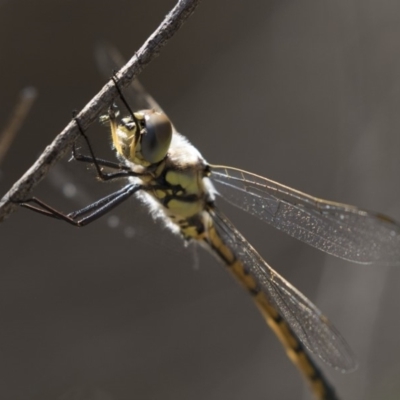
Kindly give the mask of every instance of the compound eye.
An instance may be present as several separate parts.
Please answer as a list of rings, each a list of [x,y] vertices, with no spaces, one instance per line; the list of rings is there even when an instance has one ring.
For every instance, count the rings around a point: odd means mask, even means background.
[[[152,164],[159,162],[166,156],[172,139],[172,125],[169,119],[164,113],[147,110],[143,112],[145,124],[145,131],[141,138],[141,151],[144,159]]]

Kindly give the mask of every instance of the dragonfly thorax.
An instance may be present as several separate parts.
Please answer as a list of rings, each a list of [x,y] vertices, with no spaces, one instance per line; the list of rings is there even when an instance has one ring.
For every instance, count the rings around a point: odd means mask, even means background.
[[[153,216],[161,218],[167,226],[177,233],[181,233],[184,238],[195,238],[195,232],[201,232],[203,224],[202,214],[209,204],[215,200],[214,190],[209,178],[209,168],[207,163],[195,147],[184,137],[174,130],[167,155],[159,164],[145,169],[146,173],[138,178],[143,186],[143,190],[137,194],[150,208]]]

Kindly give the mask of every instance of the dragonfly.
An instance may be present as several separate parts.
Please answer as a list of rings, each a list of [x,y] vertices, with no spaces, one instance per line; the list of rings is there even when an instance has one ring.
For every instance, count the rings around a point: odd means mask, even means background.
[[[282,344],[289,358],[304,377],[317,400],[338,400],[337,394],[312,357],[313,355],[340,372],[349,372],[356,369],[357,363],[347,343],[334,326],[311,301],[269,265],[219,208],[219,197],[297,239],[326,253],[356,263],[381,265],[400,264],[400,224],[385,215],[360,209],[354,206],[319,199],[266,178],[237,168],[210,164],[188,140],[178,132],[165,112],[137,80],[129,88],[132,99],[128,102],[119,87],[117,78],[113,77],[115,85],[128,112],[125,117],[113,106],[101,120],[110,127],[111,137],[117,160],[113,161],[96,158],[87,134],[80,129],[89,151],[89,155],[79,154],[73,145],[73,156],[76,160],[93,165],[101,181],[117,180],[124,183],[120,189],[76,211],[63,213],[35,197],[19,202],[21,206],[78,227],[86,226],[104,215],[132,196],[145,205],[154,219],[159,220],[172,232],[188,243],[196,243],[214,255],[249,293],[267,323]],[[129,105],[134,103],[136,107],[134,113]]]

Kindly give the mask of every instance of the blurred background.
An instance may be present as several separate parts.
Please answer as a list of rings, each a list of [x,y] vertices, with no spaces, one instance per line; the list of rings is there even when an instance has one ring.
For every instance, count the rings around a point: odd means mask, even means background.
[[[311,399],[310,393],[248,296],[212,257],[200,250],[185,249],[157,227],[132,199],[111,215],[81,230],[21,209],[0,226],[0,398],[11,400],[237,399]],[[211,163],[231,165],[263,175],[313,195],[377,210],[400,220],[399,158],[400,140],[400,6],[397,1],[323,0],[280,1],[204,0],[195,14],[139,78],[179,128]],[[81,109],[106,82],[95,63],[94,48],[100,40],[110,41],[128,58],[134,53],[176,2],[171,0],[111,1],[0,0],[0,126],[5,126],[23,86],[34,85],[40,93],[25,123],[2,162],[0,186],[3,195],[69,121],[72,109]],[[255,219],[221,204],[233,221],[268,262],[323,310],[347,339],[361,365],[355,373],[344,375],[328,368],[322,367],[344,400],[392,400],[400,398],[400,268],[360,266],[330,257],[265,225]],[[114,185],[97,183],[91,170],[64,159],[36,189],[34,194],[63,211],[71,211],[115,189]],[[95,124],[89,132],[97,154],[111,159],[108,130]]]

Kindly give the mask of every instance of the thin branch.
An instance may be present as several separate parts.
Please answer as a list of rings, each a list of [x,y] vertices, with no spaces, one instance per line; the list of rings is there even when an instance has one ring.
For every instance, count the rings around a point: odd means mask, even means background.
[[[31,87],[27,87],[22,90],[20,94],[19,99],[9,120],[6,126],[0,134],[0,164],[2,163],[13,141],[24,122],[37,96],[37,92],[35,88]]]
[[[179,29],[194,11],[201,0],[179,0],[173,9],[165,18],[161,24],[147,40],[132,58],[128,62],[116,75],[121,87],[127,86],[159,53],[161,49],[167,42]],[[27,198],[29,193],[43,178],[52,165],[56,163],[67,151],[72,143],[78,137],[79,132],[75,122],[71,121],[46,149],[33,165],[29,169],[12,187],[0,202],[0,222],[15,210],[17,206],[9,199],[23,199]],[[117,94],[115,87],[111,79],[101,90],[83,109],[77,116],[83,129],[87,129],[89,125],[96,121],[101,112],[116,98]]]

